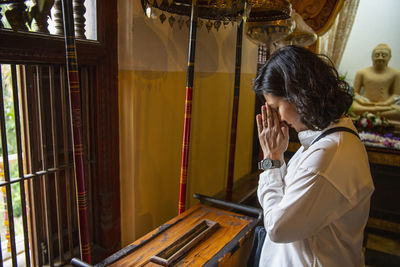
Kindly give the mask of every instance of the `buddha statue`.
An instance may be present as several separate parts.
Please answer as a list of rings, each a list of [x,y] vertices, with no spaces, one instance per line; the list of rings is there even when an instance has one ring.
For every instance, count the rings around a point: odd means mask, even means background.
[[[354,91],[353,112],[361,116],[364,112],[379,113],[387,119],[390,123],[394,125],[396,129],[400,129],[400,71],[397,70],[388,66],[388,63],[391,57],[391,50],[389,46],[385,44],[379,44],[374,48],[371,56],[373,65],[369,67],[359,70],[356,74],[354,82]]]

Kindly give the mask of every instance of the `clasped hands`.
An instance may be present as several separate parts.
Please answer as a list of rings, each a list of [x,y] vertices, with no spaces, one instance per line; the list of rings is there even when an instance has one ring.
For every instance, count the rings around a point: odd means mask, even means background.
[[[264,158],[269,158],[273,160],[280,160],[283,165],[284,162],[284,152],[287,150],[289,141],[289,129],[288,125],[284,122],[280,120],[278,113],[266,104],[261,107],[261,113],[256,116],[257,127],[260,144],[263,151]]]

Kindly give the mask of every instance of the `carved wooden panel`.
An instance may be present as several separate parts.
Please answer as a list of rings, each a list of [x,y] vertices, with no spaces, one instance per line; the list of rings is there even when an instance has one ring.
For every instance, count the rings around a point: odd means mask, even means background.
[[[35,2],[34,0],[34,4],[30,9],[29,13],[30,17],[34,19],[34,26],[36,27],[36,31],[44,33],[49,33],[48,26],[48,19],[50,16],[50,11],[54,3],[54,0],[49,0],[42,2],[40,2],[36,0]]]
[[[28,29],[26,25],[28,18],[26,10],[27,7],[24,2],[15,2],[17,3],[13,3],[8,6],[8,10],[5,11],[5,16],[6,18],[13,30],[18,31],[27,31]]]

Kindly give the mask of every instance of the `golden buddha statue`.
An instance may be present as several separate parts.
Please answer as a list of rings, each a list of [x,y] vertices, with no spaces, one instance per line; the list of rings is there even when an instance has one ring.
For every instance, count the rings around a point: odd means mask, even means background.
[[[379,44],[374,49],[371,56],[373,64],[372,66],[359,70],[356,74],[354,82],[354,91],[353,112],[361,116],[364,112],[379,113],[398,129],[400,128],[400,72],[397,70],[388,66],[388,63],[391,57],[391,50],[389,46],[385,44]]]

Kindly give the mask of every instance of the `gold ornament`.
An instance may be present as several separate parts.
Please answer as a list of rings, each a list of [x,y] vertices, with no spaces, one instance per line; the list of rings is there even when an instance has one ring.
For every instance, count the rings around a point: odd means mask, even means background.
[[[174,16],[171,15],[168,20],[170,27],[173,28],[173,26],[176,20]]]
[[[295,22],[290,18],[290,19],[272,21],[262,22],[247,22],[245,25],[245,31],[246,35],[249,39],[257,44],[263,44],[270,45],[274,42],[282,39],[288,35],[293,31],[295,26]]]

